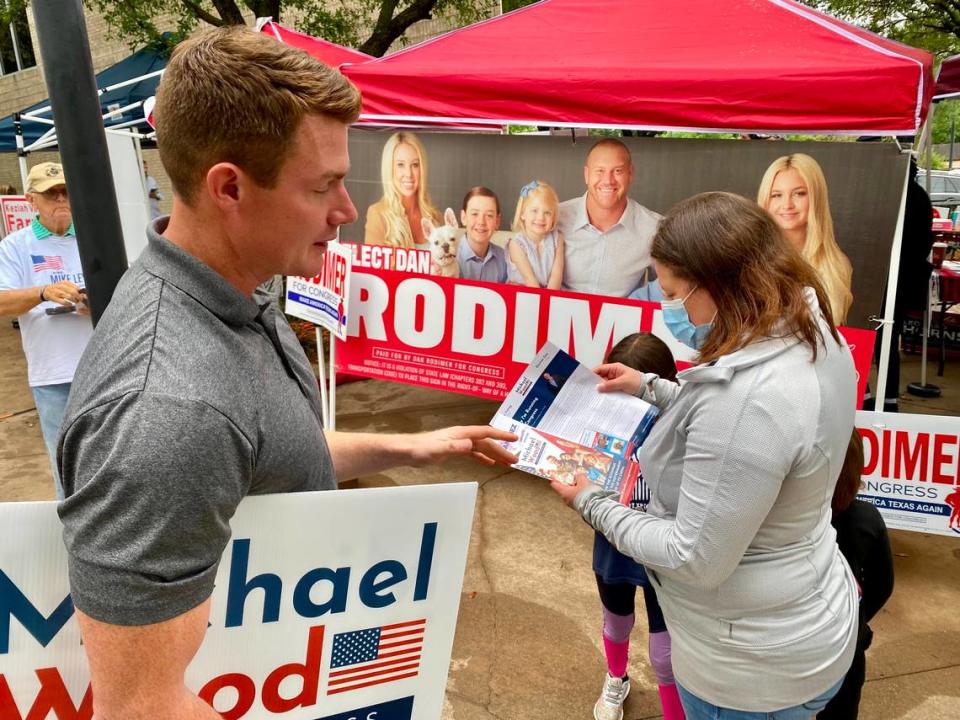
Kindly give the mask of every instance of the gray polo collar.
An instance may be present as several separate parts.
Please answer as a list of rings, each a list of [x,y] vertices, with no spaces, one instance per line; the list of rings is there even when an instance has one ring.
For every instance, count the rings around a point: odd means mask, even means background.
[[[147,228],[148,246],[138,260],[146,270],[176,287],[193,298],[227,324],[242,326],[255,320],[261,312],[261,306],[229,284],[225,278],[200,260],[160,235],[166,228],[168,217],[162,217],[152,222]]]

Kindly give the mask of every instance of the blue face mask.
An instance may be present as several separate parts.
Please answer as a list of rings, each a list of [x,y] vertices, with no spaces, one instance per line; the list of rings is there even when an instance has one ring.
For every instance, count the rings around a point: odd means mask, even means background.
[[[712,322],[700,325],[694,325],[690,319],[685,307],[685,302],[699,286],[695,286],[683,299],[661,300],[663,319],[668,329],[678,341],[691,348],[697,350],[701,348],[713,326]]]

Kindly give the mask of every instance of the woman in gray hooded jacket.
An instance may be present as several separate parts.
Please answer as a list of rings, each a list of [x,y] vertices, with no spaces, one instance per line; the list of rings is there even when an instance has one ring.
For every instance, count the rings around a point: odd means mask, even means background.
[[[598,367],[602,391],[629,391],[660,406],[661,416],[641,450],[639,459],[652,494],[646,513],[634,511],[582,478],[574,487],[554,483],[554,489],[618,549],[646,566],[673,638],[673,671],[688,719],[709,718],[793,720],[812,717],[837,690],[851,662],[856,643],[858,593],[853,576],[838,549],[831,523],[830,502],[854,423],[856,378],[850,350],[836,331],[825,294],[813,270],[788,243],[773,218],[753,202],[729,193],[705,193],[681,202],[662,221],[651,250],[664,295],[663,320],[677,339],[699,350],[699,364],[678,374],[678,384],[616,364]]]

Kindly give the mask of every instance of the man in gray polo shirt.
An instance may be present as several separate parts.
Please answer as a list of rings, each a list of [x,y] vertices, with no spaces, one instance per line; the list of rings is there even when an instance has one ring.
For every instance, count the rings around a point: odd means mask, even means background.
[[[650,250],[661,216],[628,197],[634,171],[629,149],[619,140],[607,138],[595,142],[588,153],[584,169],[585,195],[560,203],[559,228],[564,237],[564,289],[580,292],[625,297],[645,285],[649,279],[652,262]]]
[[[97,718],[219,718],[218,713],[183,686],[184,673],[205,634],[216,567],[230,534],[229,520],[247,494],[333,489],[337,481],[403,464],[424,464],[454,454],[471,454],[485,462],[516,460],[491,441],[508,436],[489,427],[454,428],[413,435],[349,434],[323,431],[316,381],[292,331],[271,302],[259,302],[254,288],[276,273],[311,276],[320,272],[326,247],[340,226],[358,217],[343,182],[348,169],[347,126],[359,115],[360,95],[340,74],[299,51],[241,27],[202,32],[176,47],[158,91],[155,114],[160,155],[174,188],[173,212],[150,225],[148,247],[122,279],[79,365],[59,440],[58,457],[67,499],[58,507],[64,526],[72,595],[90,667]]]

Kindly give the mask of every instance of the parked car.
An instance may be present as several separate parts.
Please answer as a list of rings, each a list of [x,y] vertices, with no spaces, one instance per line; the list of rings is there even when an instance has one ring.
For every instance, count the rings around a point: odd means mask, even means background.
[[[960,173],[956,172],[931,170],[929,195],[933,205],[939,207],[946,207],[950,211],[960,205]],[[920,169],[917,175],[917,181],[923,189],[927,189],[926,178],[926,170]]]

